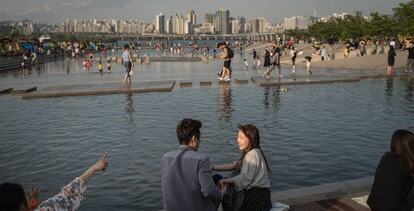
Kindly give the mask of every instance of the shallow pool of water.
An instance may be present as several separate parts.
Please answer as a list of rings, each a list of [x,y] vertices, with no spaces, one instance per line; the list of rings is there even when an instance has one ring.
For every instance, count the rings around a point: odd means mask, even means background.
[[[401,128],[414,130],[414,80],[365,80],[357,83],[290,86],[289,92],[280,92],[277,87],[265,88],[253,86],[230,87],[225,85],[208,88],[176,89],[169,93],[154,93],[127,95],[114,95],[26,100],[8,96],[0,97],[0,182],[13,181],[22,183],[27,190],[33,185],[38,185],[43,191],[40,198],[44,199],[57,193],[59,189],[79,175],[98,159],[101,153],[107,151],[110,156],[110,164],[106,172],[96,175],[88,185],[88,197],[82,204],[80,210],[158,210],[162,208],[160,177],[160,158],[164,153],[177,147],[178,143],[175,134],[175,126],[184,117],[199,119],[203,122],[200,152],[208,154],[213,163],[229,162],[238,159],[240,155],[236,143],[237,125],[247,123],[255,124],[260,129],[262,146],[271,166],[271,183],[273,191],[277,191],[357,178],[372,175],[381,156],[388,149],[390,137],[394,130]]]

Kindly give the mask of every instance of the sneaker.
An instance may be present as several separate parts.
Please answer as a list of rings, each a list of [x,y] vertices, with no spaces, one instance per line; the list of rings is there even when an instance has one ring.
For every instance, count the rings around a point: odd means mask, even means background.
[[[272,78],[268,75],[266,75],[266,78],[268,79]]]
[[[222,80],[224,80],[220,77],[216,78],[221,81]]]
[[[279,78],[282,78],[284,76],[282,75],[278,75]]]
[[[405,73],[408,73],[408,70],[404,70]]]
[[[228,77],[227,77],[223,80],[225,81],[229,81],[232,80]]]

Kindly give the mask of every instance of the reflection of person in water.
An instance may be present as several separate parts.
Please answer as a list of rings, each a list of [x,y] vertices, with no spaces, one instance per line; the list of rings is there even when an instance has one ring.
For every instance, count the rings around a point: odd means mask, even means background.
[[[272,107],[276,112],[279,108],[280,104],[280,94],[281,90],[279,86],[275,87],[271,87],[273,88],[267,87],[265,87],[264,90],[264,98],[263,102],[264,106],[265,109],[269,109],[269,96],[271,92],[272,94]]]
[[[126,119],[127,122],[129,126],[135,126],[135,125],[133,117],[133,112],[135,112],[133,105],[132,93],[128,93],[130,94],[126,94],[125,103],[124,108],[127,114]]]
[[[386,82],[385,95],[391,97],[393,96],[394,81],[393,77],[388,77],[386,80]]]
[[[402,81],[404,88],[405,86],[405,91],[406,95],[404,97],[407,101],[411,102],[413,101],[414,85],[414,79],[412,78],[408,78],[404,80],[402,80]]]
[[[219,110],[219,120],[227,121],[230,119],[231,115],[232,108],[231,107],[232,100],[231,97],[231,86],[228,84],[221,84],[220,87],[220,92],[221,100]]]
[[[133,105],[132,94],[130,93],[128,94],[126,94],[125,105],[125,111],[129,113],[132,112],[134,112],[135,111],[133,107]]]

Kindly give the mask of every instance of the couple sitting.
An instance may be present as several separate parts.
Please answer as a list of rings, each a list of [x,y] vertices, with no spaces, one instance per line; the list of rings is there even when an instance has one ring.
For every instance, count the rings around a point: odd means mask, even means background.
[[[161,164],[161,174],[163,195],[164,209],[168,210],[217,210],[223,200],[223,208],[227,208],[229,204],[224,204],[225,201],[230,201],[231,210],[256,210],[254,211],[268,210],[272,208],[271,197],[270,183],[268,177],[269,169],[266,159],[260,147],[260,139],[258,129],[253,125],[240,125],[237,141],[242,154],[240,161],[229,164],[217,165],[211,165],[208,156],[202,154],[197,152],[200,144],[200,134],[201,122],[196,120],[188,119],[183,119],[177,127],[176,131],[180,145],[177,150],[168,152],[162,157]],[[221,171],[236,171],[240,172],[236,176],[225,178],[215,174],[213,180],[212,170]],[[236,205],[231,203],[235,200],[227,200],[241,194],[242,191],[243,200]]]

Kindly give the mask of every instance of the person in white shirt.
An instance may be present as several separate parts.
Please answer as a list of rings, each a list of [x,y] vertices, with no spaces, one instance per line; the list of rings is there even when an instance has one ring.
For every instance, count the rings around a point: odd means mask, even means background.
[[[249,124],[245,125],[240,125],[237,142],[242,153],[241,159],[238,161],[230,164],[212,165],[212,171],[225,171],[240,170],[240,174],[234,177],[227,178],[219,180],[219,187],[227,185],[234,185],[236,191],[245,190],[245,196],[242,204],[240,210],[268,211],[272,207],[271,198],[271,194],[269,177],[268,175],[270,171],[266,158],[260,147],[260,139],[259,130],[254,125]]]

